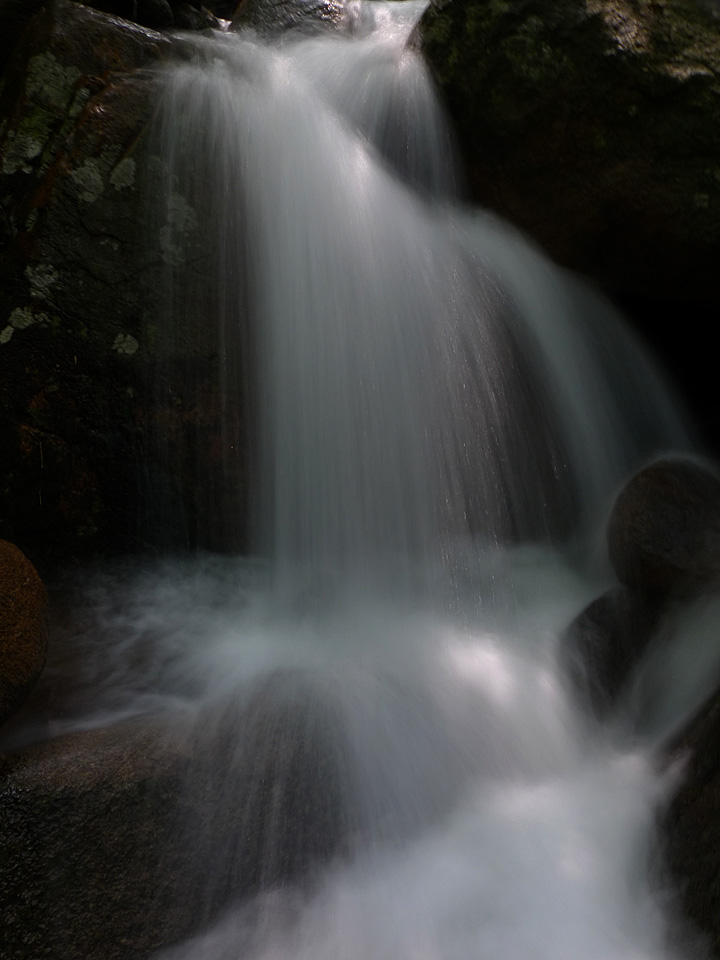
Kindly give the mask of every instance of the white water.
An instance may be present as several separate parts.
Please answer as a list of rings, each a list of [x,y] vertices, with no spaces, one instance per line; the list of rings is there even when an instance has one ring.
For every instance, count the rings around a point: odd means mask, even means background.
[[[359,36],[291,40],[271,48],[246,35],[194,40],[196,59],[167,71],[160,117],[166,195],[160,239],[167,252],[179,249],[196,227],[215,256],[207,300],[169,278],[169,321],[194,310],[199,323],[220,323],[221,386],[238,382],[236,323],[248,313],[260,458],[255,508],[258,563],[203,559],[132,576],[129,586],[98,580],[89,595],[90,620],[104,629],[114,648],[84,662],[96,697],[85,723],[160,708],[188,721],[197,759],[187,801],[203,805],[205,836],[187,835],[205,869],[197,898],[209,923],[199,937],[162,955],[173,960],[647,960],[678,956],[676,918],[657,852],[653,819],[671,784],[656,772],[651,749],[704,695],[690,676],[686,695],[649,715],[646,745],[623,720],[606,732],[581,716],[557,665],[558,637],[608,577],[581,535],[597,528],[618,484],[650,455],[688,444],[664,385],[606,303],[554,268],[504,224],[456,203],[449,134],[422,64],[404,42],[423,4],[356,3]],[[241,896],[248,845],[255,851],[254,901]],[[655,693],[671,686],[651,663]],[[226,443],[238,442],[227,410]]]

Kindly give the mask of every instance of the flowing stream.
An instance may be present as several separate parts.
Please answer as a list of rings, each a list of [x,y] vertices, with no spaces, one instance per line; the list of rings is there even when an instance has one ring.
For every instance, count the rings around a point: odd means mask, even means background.
[[[188,58],[163,74],[157,137],[164,164],[157,217],[168,266],[164,335],[191,319],[217,326],[223,394],[242,382],[253,421],[252,531],[255,560],[204,558],[174,562],[118,580],[95,579],[86,589],[88,616],[114,640],[111,672],[87,651],[85,669],[96,700],[75,725],[155,710],[184,717],[197,760],[187,787],[187,804],[205,811],[184,840],[204,865],[192,894],[207,922],[200,936],[161,955],[168,960],[653,960],[682,955],[654,821],[672,782],[655,764],[656,743],[697,704],[699,678],[678,690],[659,669],[645,674],[675,698],[640,734],[629,710],[603,729],[581,712],[558,667],[559,637],[571,618],[611,580],[597,543],[611,499],[628,474],[658,452],[691,446],[667,387],[603,298],[550,265],[505,223],[459,202],[451,135],[421,60],[406,42],[425,4],[363,0],[352,4],[353,35],[287,35],[268,43],[248,32],[192,39]],[[176,253],[194,232],[214,254],[210,274],[178,277]],[[236,413],[229,403],[224,413],[227,449],[239,441]]]

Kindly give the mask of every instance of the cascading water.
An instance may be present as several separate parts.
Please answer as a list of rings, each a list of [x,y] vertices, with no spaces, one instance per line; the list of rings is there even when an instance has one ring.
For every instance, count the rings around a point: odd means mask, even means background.
[[[213,559],[172,564],[124,590],[98,583],[89,603],[119,642],[113,676],[94,678],[97,700],[91,720],[162,709],[187,722],[194,748],[185,807],[202,813],[182,828],[196,871],[188,881],[188,904],[207,924],[204,934],[162,956],[200,960],[304,958],[311,960],[480,960],[623,960],[672,956],[662,874],[653,871],[653,814],[668,785],[653,768],[651,751],[617,729],[605,734],[580,714],[557,665],[558,633],[602,582],[603,571],[573,573],[560,548],[578,530],[590,531],[626,474],[657,451],[689,445],[665,387],[602,299],[554,269],[508,227],[455,201],[450,139],[420,59],[405,43],[424,3],[354,3],[354,36],[297,37],[272,46],[247,33],[193,39],[187,62],[171,66],[162,77],[157,146],[162,156],[159,239],[168,267],[160,339],[199,325],[215,329],[227,451],[241,443],[238,394],[252,412],[255,562]],[[178,249],[195,243],[211,254],[212,268],[178,277]],[[673,718],[691,709],[698,691],[692,681]],[[156,664],[154,678],[138,680],[136,662]],[[229,527],[238,520],[226,502],[221,521]],[[121,619],[104,605],[109,594],[122,609]]]

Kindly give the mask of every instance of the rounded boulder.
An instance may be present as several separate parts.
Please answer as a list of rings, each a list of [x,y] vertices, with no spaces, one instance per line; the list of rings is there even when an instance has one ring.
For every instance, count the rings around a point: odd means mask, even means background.
[[[652,594],[664,594],[695,591],[720,580],[720,476],[691,459],[660,459],[634,475],[619,494],[612,510],[608,525],[608,544],[610,561],[621,583],[630,588]]]
[[[19,549],[10,543],[0,540],[0,725],[21,706],[41,673],[46,660],[48,640],[48,599],[45,587],[32,564]]]

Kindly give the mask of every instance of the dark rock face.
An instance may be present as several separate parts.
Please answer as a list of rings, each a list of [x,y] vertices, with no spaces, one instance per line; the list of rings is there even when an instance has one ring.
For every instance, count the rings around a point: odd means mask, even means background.
[[[260,892],[310,880],[314,869],[340,853],[349,836],[341,795],[335,721],[305,678],[288,672],[272,674],[259,680],[246,698],[238,690],[222,709],[197,714],[194,732],[184,717],[139,719],[103,729],[70,734],[0,760],[0,902],[3,914],[2,960],[136,960],[197,932],[230,905]]]
[[[563,640],[562,655],[571,682],[583,701],[599,719],[613,708],[647,647],[659,622],[662,606],[657,600],[634,594],[626,589],[616,589],[607,592],[587,606],[566,630]]]
[[[716,696],[691,725],[678,745],[677,757],[682,765],[680,784],[664,816],[665,856],[677,886],[684,912],[706,939],[707,954],[712,957],[720,957],[720,913],[717,908],[720,897],[720,777],[720,694]]]
[[[608,525],[608,543],[610,560],[620,581],[631,589],[660,596],[697,590],[720,579],[720,479],[713,472],[691,461],[666,459],[652,464],[635,475],[622,490],[614,505]]]
[[[530,233],[561,263],[592,275],[612,290],[686,303],[720,303],[720,278],[715,265],[720,236],[720,22],[706,6],[694,0],[650,0],[641,4],[616,0],[440,0],[429,9],[420,25],[419,40],[457,127],[473,199],[493,209]]]
[[[165,536],[164,516],[173,516],[177,547],[198,543],[201,525],[210,531],[203,544],[217,549],[227,545],[227,533],[211,513],[230,484],[237,501],[238,470],[229,475],[221,454],[217,331],[199,305],[173,343],[158,347],[158,299],[167,271],[207,273],[212,254],[191,241],[197,216],[184,203],[184,249],[177,245],[177,222],[172,252],[164,248],[162,212],[148,237],[147,214],[163,161],[149,155],[148,125],[153,111],[159,64],[184,48],[182,42],[66,0],[44,7],[26,28],[6,70],[0,92],[0,382],[0,536],[14,541],[38,563],[96,551],[151,545]],[[139,504],[148,488],[168,507],[162,519],[153,505],[143,512]],[[175,207],[164,212],[169,221],[178,214]],[[209,524],[201,524],[202,513],[209,513]]]
[[[0,128],[0,246],[3,281],[0,298],[0,445],[3,455],[0,477],[0,532],[36,553],[42,545],[64,541],[70,553],[109,531],[123,499],[133,496],[133,469],[139,439],[136,393],[139,376],[132,363],[144,342],[141,326],[147,258],[136,241],[134,219],[139,196],[137,146],[150,110],[151,77],[142,70],[170,46],[167,39],[70,2],[44,8],[30,25],[5,74],[0,97],[4,120]]]
[[[197,0],[129,0],[88,0],[86,5],[102,12],[131,21],[156,30],[173,29],[198,30],[218,28],[220,23],[211,12]]]
[[[3,915],[2,950],[3,960],[51,960],[135,960],[191,932],[192,911],[178,894],[177,876],[190,869],[173,838],[186,756],[181,738],[169,736],[161,727],[133,722],[115,728],[70,735],[0,762],[0,901]]]
[[[276,34],[291,30],[299,30],[307,33],[330,29],[347,30],[351,24],[343,0],[242,0],[232,20],[232,29],[252,28],[262,34]]]
[[[0,540],[0,726],[22,704],[39,677],[46,661],[48,638],[48,598],[43,584],[29,560],[12,544]]]

